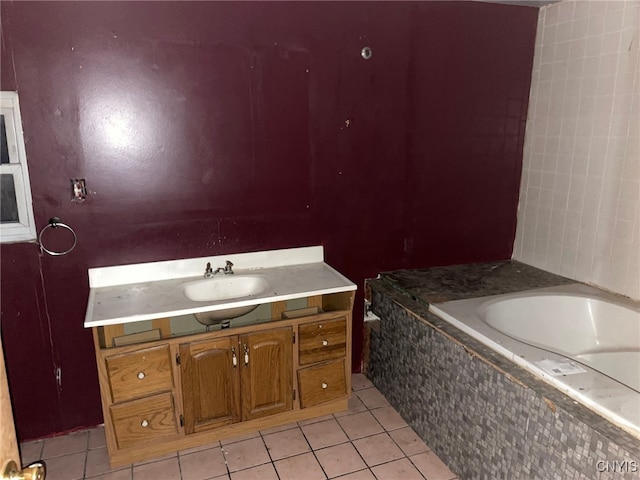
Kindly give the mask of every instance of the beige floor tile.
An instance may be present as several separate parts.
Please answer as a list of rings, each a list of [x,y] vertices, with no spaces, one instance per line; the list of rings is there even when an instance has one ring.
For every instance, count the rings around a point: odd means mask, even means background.
[[[402,459],[376,466],[371,469],[375,476],[379,480],[396,480],[400,479],[405,480],[424,480],[424,478],[421,474],[407,458]]]
[[[221,444],[219,441],[218,441],[207,444],[203,445],[202,445],[187,449],[179,451],[178,453],[180,456],[187,455],[198,452],[204,450],[206,450],[214,448],[220,448]]]
[[[327,420],[333,418],[333,414],[327,414],[329,415],[319,416],[321,417],[316,417],[298,422],[298,426],[302,426]]]
[[[366,388],[368,389],[359,390],[354,393],[360,398],[360,399],[368,409],[371,409],[384,406],[389,405],[387,399],[375,388]]]
[[[263,438],[270,456],[273,461],[292,456],[298,455],[310,451],[310,448],[300,428],[296,426],[294,429],[290,429],[264,436]]]
[[[366,470],[361,470],[353,473],[338,477],[336,480],[377,480],[373,474],[370,469],[364,469]]]
[[[316,450],[327,447],[343,443],[349,441],[347,436],[338,422],[334,418],[302,427],[304,434],[312,449]]]
[[[324,473],[320,465],[312,453],[305,454],[291,457],[275,462],[275,466],[280,480],[323,480],[327,478]]]
[[[106,447],[101,447],[88,451],[86,457],[86,462],[85,477],[92,477],[131,467],[131,465],[117,467],[112,469],[110,465],[110,461]]]
[[[380,434],[356,440],[353,443],[356,448],[369,467],[370,467],[402,458],[406,456],[387,433]]]
[[[88,442],[88,448],[92,449],[104,447],[106,446],[106,439],[105,434],[104,427],[100,426],[93,429],[88,430],[89,437]]]
[[[205,480],[213,477],[227,474],[227,469],[225,461],[225,457],[220,446],[211,449],[203,450],[190,454],[180,455],[180,465],[182,476],[182,480]]]
[[[259,465],[270,462],[270,458],[261,436],[253,439],[245,440],[227,445],[223,445],[222,449],[225,455],[229,471],[233,472],[250,468]]]
[[[154,463],[163,460],[165,460],[177,457],[177,452],[172,452],[161,456],[150,458],[151,459],[142,460],[133,464],[134,467],[150,463]]]
[[[357,374],[352,377],[355,392],[349,402],[348,411],[254,432],[187,450],[131,465],[111,470],[105,443],[104,426],[53,438],[23,443],[20,447],[24,462],[46,459],[48,480],[201,480],[318,480],[338,477],[342,480],[389,480],[404,479],[451,480],[457,478],[407,424],[365,376]]]
[[[352,440],[384,432],[382,427],[372,414],[367,411],[359,413],[337,418],[337,420],[344,430],[348,437]]]
[[[44,441],[42,440],[33,441],[21,443],[19,447],[21,460],[24,465],[29,464],[38,460],[42,459],[42,452]]]
[[[434,452],[429,451],[422,453],[410,457],[410,459],[422,474],[429,480],[450,480],[457,476],[438,458]]]
[[[178,458],[177,456],[172,458],[159,461],[136,466],[133,467],[133,480],[181,480]]]
[[[362,402],[356,394],[352,394],[348,402],[348,410],[334,414],[335,418],[342,416],[350,415],[350,414],[362,412],[367,410],[367,408]]]
[[[58,456],[66,455],[79,452],[85,452],[87,448],[88,435],[88,431],[84,431],[71,433],[66,435],[55,437],[45,439],[41,458],[46,459]]]
[[[397,411],[391,406],[386,406],[371,410],[371,412],[376,418],[386,431],[390,431],[409,426],[407,424]]]
[[[288,424],[282,425],[263,430],[260,431],[260,434],[264,436],[267,435],[274,433],[280,432],[286,430],[292,429],[298,427],[298,423],[290,423]]]
[[[240,471],[232,473],[230,477],[233,480],[278,480],[278,476],[272,463],[265,464],[254,467]]]
[[[91,477],[90,480],[132,480],[132,467],[128,467],[128,468],[103,474],[104,475],[99,475],[95,477]]]
[[[352,384],[352,389],[355,391],[364,389],[369,388],[374,386],[372,382],[362,373],[354,373],[351,378]]]
[[[366,465],[351,442],[315,451],[316,456],[327,475],[331,478],[350,473],[366,468]]]
[[[86,452],[80,452],[73,454],[53,457],[45,461],[46,463],[47,472],[46,476],[47,480],[77,480],[82,479],[84,474],[85,460]]]
[[[411,456],[420,453],[428,451],[430,449],[423,440],[409,427],[399,429],[389,432],[389,434],[407,456]]]
[[[221,440],[221,445],[227,445],[232,443],[236,443],[242,441],[259,437],[260,433],[256,431],[257,432],[251,432],[233,437]]]
[[[86,431],[89,433],[89,439],[87,442],[87,448],[90,450],[94,448],[107,447],[107,439],[105,435],[103,426],[100,426]]]

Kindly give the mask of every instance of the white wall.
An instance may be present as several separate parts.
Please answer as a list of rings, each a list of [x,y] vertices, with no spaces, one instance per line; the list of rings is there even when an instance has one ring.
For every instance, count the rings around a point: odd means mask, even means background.
[[[513,258],[548,271],[596,285],[640,300],[640,40],[639,36],[640,1],[599,1],[577,0],[553,4],[540,9],[525,144],[517,230]]]

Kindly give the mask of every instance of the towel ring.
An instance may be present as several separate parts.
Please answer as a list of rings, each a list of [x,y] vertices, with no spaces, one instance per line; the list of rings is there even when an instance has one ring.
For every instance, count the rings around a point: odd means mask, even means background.
[[[48,223],[41,231],[38,237],[38,242],[40,246],[41,252],[45,252],[53,256],[59,256],[64,255],[72,251],[75,247],[77,243],[77,237],[75,231],[69,226],[67,224],[61,223],[59,217],[51,217]],[[64,251],[60,252],[52,251],[43,246],[42,239],[43,233],[49,228],[57,228],[60,227],[69,230],[73,236],[73,243],[70,248]]]

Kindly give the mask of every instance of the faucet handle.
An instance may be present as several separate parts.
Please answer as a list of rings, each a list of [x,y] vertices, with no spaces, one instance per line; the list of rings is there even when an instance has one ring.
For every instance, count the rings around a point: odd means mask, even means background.
[[[232,268],[234,265],[232,262],[227,260],[224,269],[225,274],[232,274],[234,273],[232,269]]]
[[[209,277],[213,275],[213,270],[211,266],[210,262],[207,262],[205,270],[205,277]]]

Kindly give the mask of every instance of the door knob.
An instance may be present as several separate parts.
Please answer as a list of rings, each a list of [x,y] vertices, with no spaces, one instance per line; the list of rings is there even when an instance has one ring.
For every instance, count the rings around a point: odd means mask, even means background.
[[[5,468],[4,472],[2,476],[2,480],[45,480],[46,474],[46,468],[44,462],[35,462],[21,470],[18,470],[18,467],[14,461],[9,461]]]

